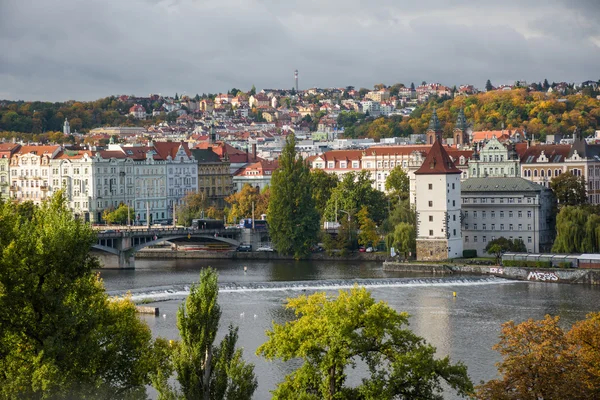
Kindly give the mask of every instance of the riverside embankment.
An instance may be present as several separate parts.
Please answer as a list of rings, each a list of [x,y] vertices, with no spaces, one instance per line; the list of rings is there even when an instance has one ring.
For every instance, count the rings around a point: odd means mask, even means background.
[[[253,260],[294,260],[293,256],[282,255],[275,252],[248,252],[226,251],[191,251],[163,249],[145,249],[134,254],[136,259],[210,259]],[[385,252],[375,253],[352,253],[345,256],[335,255],[329,255],[325,252],[312,253],[307,259],[313,261],[371,261],[382,262],[386,260],[387,256]]]
[[[487,275],[492,275],[503,278],[518,280],[557,283],[585,284],[600,285],[600,270],[580,269],[526,268],[494,266],[465,265],[457,264],[425,264],[409,263],[393,261],[383,261],[383,270],[388,271],[430,273],[436,275],[454,274]]]

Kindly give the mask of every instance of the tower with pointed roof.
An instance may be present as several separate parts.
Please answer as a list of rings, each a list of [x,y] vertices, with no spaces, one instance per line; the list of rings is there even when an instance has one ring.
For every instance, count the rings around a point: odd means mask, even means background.
[[[426,143],[431,145],[437,140],[442,141],[442,133],[441,124],[438,118],[435,107],[433,109],[432,114],[426,134]]]
[[[469,144],[469,138],[467,132],[467,127],[468,127],[466,118],[463,109],[461,108],[458,115],[454,130],[453,129],[454,144],[457,146],[464,146]]]
[[[63,126],[63,133],[65,136],[69,136],[71,132],[70,129],[70,123],[69,123],[67,118],[66,117]]]
[[[417,260],[428,261],[437,261],[462,257],[463,246],[461,230],[461,173],[443,147],[441,142],[438,138],[433,144],[421,167],[415,173],[415,203],[417,218],[417,238],[416,242]]]

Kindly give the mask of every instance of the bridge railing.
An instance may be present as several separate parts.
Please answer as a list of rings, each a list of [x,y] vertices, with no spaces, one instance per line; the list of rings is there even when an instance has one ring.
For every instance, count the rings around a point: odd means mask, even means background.
[[[106,229],[98,231],[98,237],[102,238],[120,237],[129,236],[159,235],[163,236],[168,235],[198,235],[207,234],[211,235],[215,234],[236,233],[240,232],[240,228],[212,229],[196,229],[185,227],[155,227],[140,229],[140,227],[124,227],[120,229]]]

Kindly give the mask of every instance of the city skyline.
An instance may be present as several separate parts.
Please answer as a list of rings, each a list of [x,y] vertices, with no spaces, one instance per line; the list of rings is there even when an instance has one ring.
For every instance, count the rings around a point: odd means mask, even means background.
[[[73,99],[93,100],[115,94],[137,94],[160,93],[164,95],[224,92],[233,87],[248,91],[250,87],[291,89],[294,85],[294,70],[299,70],[300,88],[353,86],[371,88],[376,84],[439,82],[449,86],[471,83],[482,89],[489,78],[494,85],[511,84],[517,80],[578,82],[598,79],[597,66],[600,62],[600,5],[591,0],[572,3],[565,0],[496,3],[466,0],[457,5],[434,0],[415,3],[383,0],[373,4],[356,1],[300,2],[278,2],[270,0],[208,2],[189,0],[137,0],[122,2],[114,0],[81,2],[65,0],[51,2],[7,0],[0,7],[0,99],[61,101]]]

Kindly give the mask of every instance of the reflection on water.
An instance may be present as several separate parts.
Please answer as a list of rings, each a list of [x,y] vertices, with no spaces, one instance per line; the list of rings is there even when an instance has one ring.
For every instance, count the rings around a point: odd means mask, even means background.
[[[265,331],[271,328],[273,322],[284,323],[294,316],[282,308],[286,298],[319,290],[335,295],[338,287],[349,287],[356,278],[369,289],[377,300],[382,300],[398,311],[406,311],[411,315],[409,328],[436,347],[440,356],[450,355],[453,361],[462,360],[468,367],[473,383],[494,378],[496,374],[495,364],[500,358],[491,348],[498,340],[501,324],[510,319],[520,322],[529,318],[540,319],[546,314],[560,315],[565,327],[584,317],[588,312],[596,311],[600,292],[597,288],[585,286],[503,281],[497,278],[454,276],[441,278],[385,272],[378,263],[304,262],[256,262],[189,260],[137,260],[135,271],[101,271],[108,292],[121,295],[130,289],[135,296],[158,299],[161,292],[166,300],[150,304],[160,308],[161,317],[141,315],[151,328],[154,335],[177,340],[176,313],[190,285],[198,280],[200,268],[210,265],[218,269],[221,289],[219,299],[223,313],[221,324],[222,335],[230,323],[239,326],[239,344],[244,347],[245,358],[255,364],[259,385],[255,399],[268,399],[270,390],[297,366],[293,363],[267,362],[253,354],[266,339]],[[243,272],[243,266],[248,266],[248,273]],[[349,379],[358,375],[352,372]],[[451,295],[455,290],[457,297]]]

